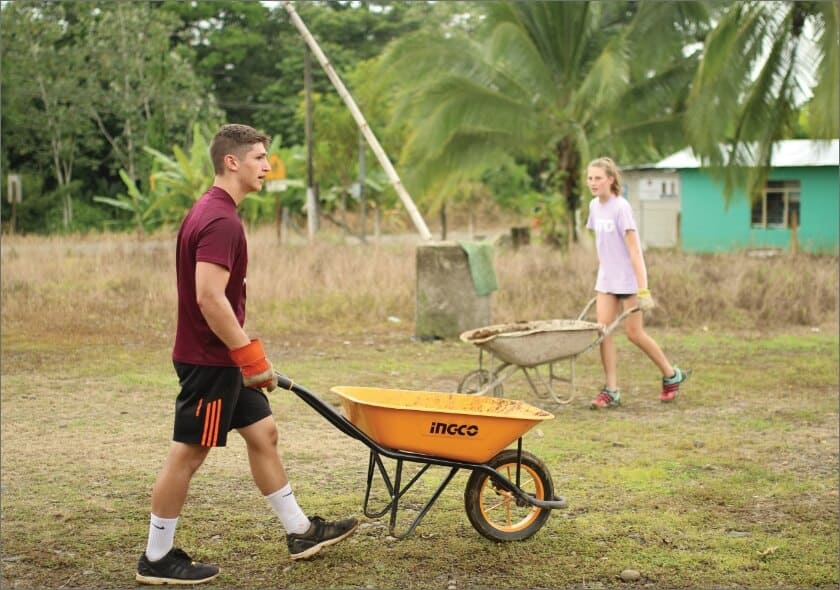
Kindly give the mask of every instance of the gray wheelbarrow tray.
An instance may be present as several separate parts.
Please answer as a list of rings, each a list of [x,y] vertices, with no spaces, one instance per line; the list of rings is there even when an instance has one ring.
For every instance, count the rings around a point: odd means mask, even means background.
[[[542,384],[542,388],[555,403],[566,404],[574,399],[575,361],[576,357],[599,345],[602,340],[614,331],[623,320],[640,308],[633,307],[620,314],[612,324],[606,326],[583,320],[597,299],[592,298],[576,319],[558,319],[527,321],[492,325],[463,332],[460,336],[461,341],[473,344],[479,348],[479,369],[469,372],[459,383],[458,392],[479,395],[490,393],[498,397],[503,396],[503,382],[520,368],[523,372],[537,397],[545,397],[535,380]],[[570,375],[566,377],[555,374],[555,364],[563,360],[570,360]],[[555,390],[555,382],[569,383],[569,397],[561,398]],[[491,369],[484,368],[483,352],[491,354]],[[539,367],[548,365],[548,381],[539,371]]]

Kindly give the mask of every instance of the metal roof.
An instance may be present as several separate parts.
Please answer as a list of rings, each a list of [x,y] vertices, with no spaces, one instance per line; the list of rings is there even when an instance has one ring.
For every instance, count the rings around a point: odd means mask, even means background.
[[[801,167],[824,166],[840,166],[840,139],[820,141],[814,140],[784,140],[775,143],[771,159],[771,167]],[[671,169],[702,168],[701,162],[694,154],[692,148],[686,148],[650,166],[656,169]]]

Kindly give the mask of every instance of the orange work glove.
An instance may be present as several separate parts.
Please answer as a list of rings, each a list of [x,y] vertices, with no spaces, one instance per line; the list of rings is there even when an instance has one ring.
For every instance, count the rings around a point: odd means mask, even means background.
[[[230,351],[231,359],[240,367],[243,377],[243,382],[246,387],[265,388],[270,392],[277,387],[277,377],[270,362],[267,360],[263,345],[259,339],[254,339],[247,345]]]

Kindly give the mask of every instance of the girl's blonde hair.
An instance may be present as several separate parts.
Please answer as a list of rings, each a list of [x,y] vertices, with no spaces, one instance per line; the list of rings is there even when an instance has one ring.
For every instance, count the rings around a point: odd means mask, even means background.
[[[590,162],[588,167],[597,167],[602,169],[611,180],[612,178],[611,189],[614,195],[621,196],[622,192],[621,181],[621,175],[620,170],[616,163],[609,157],[600,157]]]

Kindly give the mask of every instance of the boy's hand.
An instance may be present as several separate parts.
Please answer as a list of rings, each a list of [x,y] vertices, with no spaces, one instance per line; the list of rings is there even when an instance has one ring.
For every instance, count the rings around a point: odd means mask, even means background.
[[[277,385],[277,376],[271,364],[267,359],[262,343],[259,339],[254,339],[247,345],[230,351],[231,359],[240,367],[243,377],[243,382],[246,387],[265,388],[269,392],[275,389]]]

